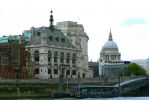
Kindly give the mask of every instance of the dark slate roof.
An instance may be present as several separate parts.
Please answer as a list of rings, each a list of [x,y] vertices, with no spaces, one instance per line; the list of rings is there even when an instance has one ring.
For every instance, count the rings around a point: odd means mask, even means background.
[[[100,63],[96,62],[89,61],[88,64],[89,62],[89,66],[99,66],[99,64]]]
[[[32,39],[29,44],[33,45],[37,45],[41,44],[41,42],[42,36],[45,40],[47,45],[51,45],[58,46],[62,47],[75,48],[68,38],[58,29],[53,28],[55,29],[53,30],[52,30],[48,27],[44,27],[44,31],[43,29],[42,26],[41,28],[35,29],[35,31],[33,35]]]

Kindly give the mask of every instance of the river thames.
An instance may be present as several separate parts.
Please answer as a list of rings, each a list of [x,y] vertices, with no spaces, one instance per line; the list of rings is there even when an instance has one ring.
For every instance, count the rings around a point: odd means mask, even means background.
[[[149,97],[116,97],[114,98],[86,98],[82,99],[70,98],[63,98],[59,99],[49,98],[43,98],[37,99],[39,98],[33,99],[14,99],[17,100],[149,100]]]

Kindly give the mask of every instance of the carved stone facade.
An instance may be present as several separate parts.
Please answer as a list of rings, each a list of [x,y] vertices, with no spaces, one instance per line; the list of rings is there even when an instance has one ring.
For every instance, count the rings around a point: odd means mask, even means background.
[[[83,72],[83,74],[84,72],[86,77],[90,77],[94,75],[93,74],[92,70],[89,69],[88,64],[88,42],[89,38],[84,30],[84,28],[82,24],[77,24],[77,22],[68,21],[64,21],[62,22],[58,22],[56,26],[56,28],[60,29],[70,41],[79,51],[80,49],[80,51],[79,55],[78,55],[80,59],[78,65],[78,67],[81,67]]]

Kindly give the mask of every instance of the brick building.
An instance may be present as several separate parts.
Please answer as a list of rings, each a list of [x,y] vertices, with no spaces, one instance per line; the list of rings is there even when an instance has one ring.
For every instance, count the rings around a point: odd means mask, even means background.
[[[25,79],[23,78],[28,78],[28,74],[25,66],[26,62],[25,55],[26,57],[25,50],[25,42],[22,41],[22,36],[15,35],[13,36],[6,36],[0,37],[0,77],[6,79],[12,79],[21,78]]]

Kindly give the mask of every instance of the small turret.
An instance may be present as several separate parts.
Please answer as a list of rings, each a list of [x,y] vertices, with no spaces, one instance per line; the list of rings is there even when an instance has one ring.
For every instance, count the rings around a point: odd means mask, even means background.
[[[53,23],[54,22],[53,15],[52,16],[53,11],[51,9],[51,11],[50,14],[51,12],[50,19],[50,23],[49,28],[50,28],[52,32],[54,32],[54,28]]]

